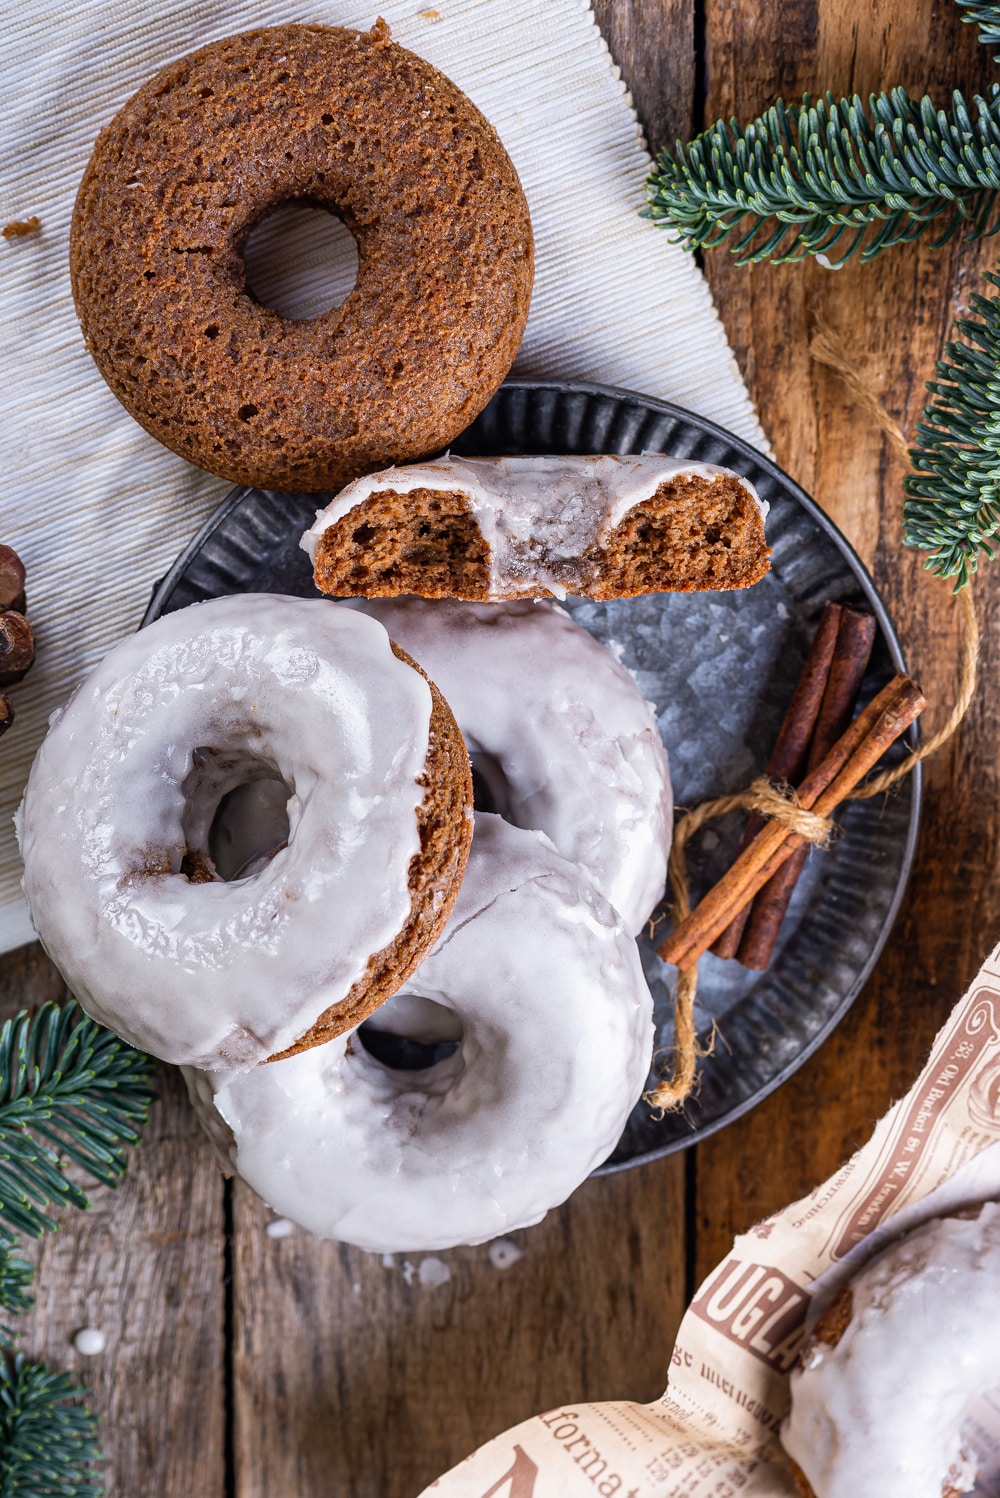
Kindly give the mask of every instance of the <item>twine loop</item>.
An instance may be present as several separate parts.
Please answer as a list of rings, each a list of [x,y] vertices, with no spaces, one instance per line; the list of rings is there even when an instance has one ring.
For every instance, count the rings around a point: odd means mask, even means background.
[[[836,826],[832,819],[815,813],[802,807],[795,789],[787,785],[777,785],[762,776],[755,780],[743,798],[746,809],[771,820],[776,820],[811,844],[824,848],[828,847]]]

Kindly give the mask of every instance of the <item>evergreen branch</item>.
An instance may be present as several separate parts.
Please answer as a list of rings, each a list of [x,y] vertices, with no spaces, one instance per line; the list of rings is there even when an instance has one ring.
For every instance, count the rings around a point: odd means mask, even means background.
[[[13,1241],[0,1234],[0,1309],[19,1315],[28,1311],[33,1303],[33,1297],[27,1292],[35,1271],[32,1266],[15,1254]],[[10,1343],[16,1334],[10,1327],[0,1324],[0,1343]]]
[[[104,1486],[95,1467],[102,1459],[93,1415],[77,1402],[85,1392],[63,1374],[54,1374],[42,1364],[29,1364],[19,1355],[11,1361],[0,1362],[0,1498],[100,1498]]]
[[[971,238],[993,234],[1000,225],[1000,85],[992,85],[987,98],[974,97],[971,109],[959,92],[953,93],[951,111],[937,110],[927,96],[916,102],[900,88],[870,98],[870,114],[858,96],[836,100],[830,92],[814,103],[807,94],[799,106],[779,102],[745,127],[721,120],[687,145],[678,143],[675,158],[665,149],[647,182],[647,205],[642,215],[673,229],[686,248],[713,247],[735,234],[731,249],[741,263],[797,261],[812,253],[840,265],[856,254],[866,261],[889,246],[918,239],[936,222],[938,247],[963,226]]]
[[[967,22],[980,25],[980,41],[987,46],[1000,46],[1000,7],[995,0],[957,0],[958,4],[969,13],[961,18]],[[1000,57],[995,56],[993,61],[1000,61]]]
[[[974,316],[958,320],[957,331],[966,342],[949,342],[936,366],[936,377],[927,387],[932,396],[916,429],[919,446],[910,453],[914,472],[905,480],[904,543],[930,551],[925,567],[943,578],[955,577],[956,591],[965,586],[981,558],[995,555],[994,538],[1000,530],[1000,297],[972,296],[971,303]],[[1000,276],[987,272],[986,281],[1000,289]]]
[[[83,1014],[74,1000],[61,1007],[48,1003],[34,1017],[23,1012],[0,1028],[0,1223],[34,1236],[58,1225],[45,1209],[70,1204],[85,1208],[90,1204],[83,1190],[64,1173],[69,1161],[101,1184],[116,1185],[125,1168],[125,1147],[137,1142],[152,1098],[150,1061]]]

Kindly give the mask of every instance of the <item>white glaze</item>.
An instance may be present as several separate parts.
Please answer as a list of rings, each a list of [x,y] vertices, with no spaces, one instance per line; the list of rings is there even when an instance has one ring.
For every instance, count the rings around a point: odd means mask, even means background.
[[[443,693],[455,715],[475,765],[489,785],[495,809],[517,826],[545,831],[562,855],[582,865],[634,935],[663,895],[672,828],[672,800],[667,761],[653,713],[629,672],[558,605],[544,602],[472,603],[407,598],[367,600],[352,605],[382,622],[392,638],[420,664]]]
[[[487,1240],[538,1220],[572,1191],[614,1146],[647,1075],[652,1042],[651,1000],[634,944],[607,903],[543,835],[513,828],[496,817],[478,814],[467,875],[443,938],[402,991],[455,1011],[464,1032],[459,1052],[422,1072],[391,1071],[370,1057],[357,1037],[342,1038],[246,1074],[196,1075],[188,1083],[213,1137],[218,1141],[220,1117],[231,1130],[231,1161],[240,1174],[275,1210],[313,1231],[383,1253],[427,1251]]]
[[[748,480],[714,465],[649,453],[639,455],[537,456],[473,459],[449,456],[432,462],[391,468],[354,480],[322,510],[301,541],[314,562],[318,540],[324,531],[381,490],[404,494],[423,488],[462,493],[489,548],[491,596],[536,596],[547,591],[557,597],[565,597],[574,572],[570,564],[590,547],[605,545],[608,537],[632,507],[652,497],[660,485],[683,475],[711,479],[723,474],[737,478],[765,518],[768,509]]]
[[[117,645],[57,716],[33,766],[19,816],[25,894],[42,943],[87,1011],[134,1044],[170,1061],[205,1066],[248,1067],[294,1042],[363,975],[369,957],[395,938],[410,913],[408,867],[419,845],[416,816],[428,743],[432,696],[424,678],[393,655],[387,633],[373,620],[323,602],[258,595],[217,599],[168,616]],[[261,774],[278,775],[290,787],[288,846],[251,876],[230,882],[192,883],[179,872],[185,849],[206,852],[214,809],[230,789]]]
[[[782,1442],[808,1478],[818,1498],[854,1498],[871,1493],[883,1498],[940,1498],[946,1481],[960,1491],[970,1491],[974,1483],[973,1453],[963,1452],[960,1434],[964,1412],[983,1393],[1000,1385],[1000,1204],[988,1203],[972,1218],[942,1218],[925,1225],[881,1253],[851,1281],[854,1313],[837,1347],[814,1343],[803,1368],[792,1374],[792,1411],[782,1431]]]

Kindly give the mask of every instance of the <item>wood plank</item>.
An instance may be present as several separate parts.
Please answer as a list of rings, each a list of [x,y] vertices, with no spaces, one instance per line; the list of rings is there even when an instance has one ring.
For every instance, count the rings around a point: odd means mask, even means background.
[[[821,502],[872,567],[918,674],[941,718],[953,699],[957,672],[957,635],[948,589],[921,571],[919,555],[901,546],[902,479],[907,469],[850,401],[834,375],[809,361],[808,340],[814,311],[839,331],[889,410],[911,434],[923,406],[925,382],[954,315],[965,307],[995,249],[956,241],[938,252],[924,244],[896,248],[867,266],[853,265],[833,274],[816,265],[738,269],[723,249],[706,254],[707,272],[729,334],[783,466]],[[988,684],[996,678],[1000,646],[987,634],[981,670],[985,684],[959,739],[928,766],[925,822],[909,894],[890,945],[848,1020],[801,1073],[749,1117],[699,1148],[697,1162],[697,1269],[701,1277],[724,1255],[734,1233],[816,1185],[867,1137],[874,1122],[911,1082],[938,1027],[1000,932],[1000,885],[996,876],[998,824],[997,708]],[[956,6],[921,1],[905,9],[893,0],[800,0],[763,10],[751,0],[727,0],[708,9],[709,120],[733,113],[746,120],[781,93],[792,99],[805,90],[865,91],[898,83],[947,103],[948,87],[981,88],[994,69]],[[987,567],[977,589],[982,617],[997,610],[1000,573]]]
[[[296,1232],[279,1240],[266,1235],[269,1212],[241,1181],[233,1183],[236,1498],[270,1498],[285,1493],[301,1498],[408,1498],[490,1436],[558,1402],[619,1398],[653,1400],[665,1386],[669,1355],[683,1306],[684,1218],[682,1167],[676,1159],[588,1183],[537,1227],[509,1235],[522,1257],[505,1269],[494,1265],[489,1246],[383,1258]]]
[[[92,1203],[90,1211],[64,1210],[59,1231],[25,1247],[24,1256],[37,1263],[34,1310],[17,1320],[19,1351],[69,1373],[88,1388],[88,1405],[100,1419],[108,1498],[151,1498],[155,1494],[221,1498],[225,1493],[225,1418],[223,1181],[188,1103],[178,1071],[159,1067],[158,1092],[142,1144],[132,1153],[129,1169],[118,1191],[84,1184]],[[66,994],[60,977],[36,944],[5,957],[0,969],[0,1018]],[[88,1359],[74,1350],[73,1337],[85,1325],[102,1329],[108,1341],[104,1352]]]
[[[663,146],[688,137],[694,128],[696,102],[695,7],[693,0],[594,0],[594,14],[613,58],[622,71],[650,150],[655,154]]]

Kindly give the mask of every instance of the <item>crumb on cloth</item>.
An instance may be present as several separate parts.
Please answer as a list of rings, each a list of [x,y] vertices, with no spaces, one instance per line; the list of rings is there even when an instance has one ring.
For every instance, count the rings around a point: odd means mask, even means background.
[[[0,233],[7,240],[35,233],[40,229],[41,221],[37,215],[33,215],[26,220],[14,220],[5,225]]]

